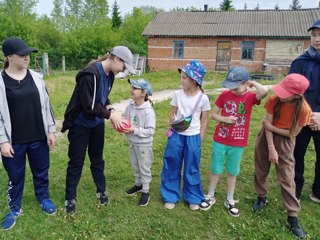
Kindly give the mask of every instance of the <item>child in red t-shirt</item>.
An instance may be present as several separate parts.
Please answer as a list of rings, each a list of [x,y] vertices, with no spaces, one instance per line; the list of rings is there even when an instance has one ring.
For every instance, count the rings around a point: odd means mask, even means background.
[[[240,212],[236,207],[234,199],[234,194],[237,176],[240,172],[240,165],[244,148],[247,144],[248,139],[250,118],[253,105],[260,104],[260,100],[266,96],[268,91],[267,88],[256,82],[250,80],[250,75],[247,69],[241,66],[237,66],[230,69],[225,80],[222,85],[229,89],[221,93],[215,103],[212,118],[219,122],[217,126],[213,137],[212,152],[212,158],[210,182],[207,198],[209,200],[210,206],[208,207],[205,205],[208,201],[204,202],[200,205],[200,210],[208,210],[215,202],[215,190],[220,176],[223,172],[225,159],[226,159],[226,164],[228,188],[227,198],[224,204],[231,216],[238,217]],[[249,87],[254,87],[256,92],[249,91]],[[219,113],[221,110],[221,116]]]
[[[303,96],[305,91],[309,85],[309,81],[303,76],[299,74],[290,74],[271,89],[276,93],[267,100],[265,107],[267,113],[263,122],[263,126],[257,137],[254,156],[255,162],[255,170],[254,181],[255,187],[258,197],[252,208],[253,212],[258,212],[262,210],[267,203],[266,196],[268,188],[268,182],[267,180],[270,169],[271,163],[274,163],[277,175],[280,183],[282,199],[284,207],[287,211],[288,217],[287,224],[289,228],[297,237],[304,238],[306,235],[300,226],[297,217],[297,213],[300,209],[300,204],[295,194],[294,170],[295,162],[293,154],[295,143],[295,137],[303,127],[309,124],[312,111]]]

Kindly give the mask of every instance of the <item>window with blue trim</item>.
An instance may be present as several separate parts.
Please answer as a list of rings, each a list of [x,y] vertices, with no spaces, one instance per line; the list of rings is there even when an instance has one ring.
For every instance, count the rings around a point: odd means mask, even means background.
[[[241,60],[252,60],[253,62],[254,58],[254,44],[255,46],[254,42],[250,41],[243,41],[242,44],[241,56]]]
[[[173,58],[178,59],[183,59],[184,57],[184,41],[173,41]]]

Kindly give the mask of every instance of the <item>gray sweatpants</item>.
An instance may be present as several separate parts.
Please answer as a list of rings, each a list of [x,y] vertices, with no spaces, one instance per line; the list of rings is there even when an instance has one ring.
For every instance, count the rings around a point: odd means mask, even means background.
[[[149,192],[149,186],[152,178],[151,171],[151,167],[154,159],[152,146],[139,146],[130,144],[130,157],[131,165],[134,171],[135,179],[135,185],[140,186],[142,185],[142,192],[146,192],[145,193]]]

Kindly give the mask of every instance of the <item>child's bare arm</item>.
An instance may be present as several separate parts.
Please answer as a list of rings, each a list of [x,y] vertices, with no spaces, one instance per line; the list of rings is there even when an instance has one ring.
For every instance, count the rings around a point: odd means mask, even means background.
[[[209,111],[203,111],[201,114],[201,126],[200,131],[202,141],[204,139],[205,133],[207,129],[209,118]]]
[[[278,128],[272,125],[271,122],[264,120],[263,122],[263,126],[270,131],[286,137],[296,137],[299,133],[302,128],[302,127],[297,124],[296,128],[293,131],[291,135],[289,129],[284,129]]]
[[[255,81],[250,81],[249,80],[250,84],[249,86],[251,87],[253,86],[256,90],[256,96],[257,100],[260,100],[267,96],[268,92],[268,88],[267,87],[262,85]]]
[[[269,153],[269,158],[268,156],[269,161],[274,162],[272,163],[278,164],[278,154],[275,148],[274,142],[273,139],[273,132],[269,130],[264,126],[265,128],[267,142],[268,146],[267,146]],[[273,115],[267,114],[265,118],[264,122],[272,123],[273,119]]]
[[[217,106],[214,106],[212,117],[212,119],[217,121],[219,122],[223,122],[231,124],[234,124],[236,122],[237,118],[238,117],[232,116],[230,116],[226,117],[222,116],[219,114],[220,110],[221,109]]]
[[[170,124],[174,119],[175,114],[176,115],[178,108],[173,106],[170,113],[169,122],[169,126]]]

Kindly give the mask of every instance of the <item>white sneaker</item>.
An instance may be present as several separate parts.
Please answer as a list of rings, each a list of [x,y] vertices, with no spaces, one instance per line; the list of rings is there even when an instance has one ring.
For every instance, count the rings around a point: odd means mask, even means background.
[[[175,204],[173,203],[165,203],[164,206],[165,208],[170,210],[174,208],[175,206]]]
[[[234,217],[238,217],[240,214],[239,210],[237,209],[235,203],[237,202],[233,200],[228,201],[227,199],[224,203],[224,204],[227,209],[229,214]]]
[[[216,201],[215,197],[211,197],[210,195],[205,195],[205,199],[200,203],[200,210],[207,211],[216,203]]]
[[[189,207],[192,211],[195,211],[200,209],[200,206],[197,204],[190,204]]]
[[[313,193],[309,193],[311,194],[309,196],[312,201],[316,203],[320,203],[320,199],[316,197]]]

